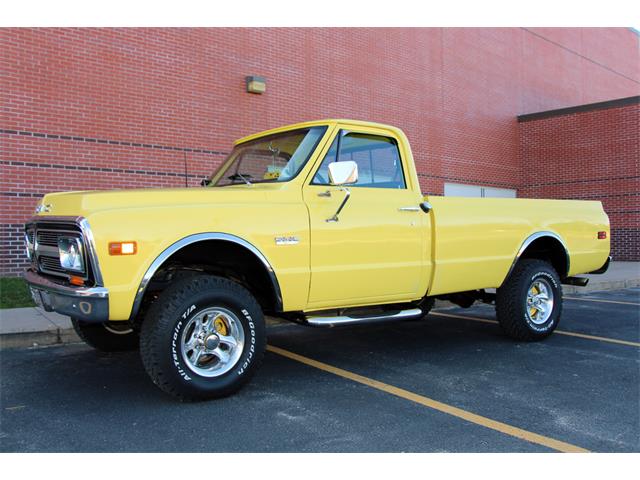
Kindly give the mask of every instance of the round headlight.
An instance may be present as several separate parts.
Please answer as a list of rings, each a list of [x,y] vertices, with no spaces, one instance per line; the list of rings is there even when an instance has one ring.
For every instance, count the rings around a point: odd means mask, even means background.
[[[60,237],[58,240],[58,246],[61,266],[65,269],[78,272],[84,272],[84,262],[81,239],[73,237]]]

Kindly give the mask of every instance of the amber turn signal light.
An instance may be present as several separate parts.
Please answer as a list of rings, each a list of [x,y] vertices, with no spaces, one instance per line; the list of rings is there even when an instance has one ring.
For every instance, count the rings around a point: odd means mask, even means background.
[[[82,277],[74,276],[73,275],[69,277],[69,282],[73,285],[80,286],[84,286],[85,283],[83,278]]]
[[[137,243],[133,241],[128,241],[124,242],[109,242],[109,255],[132,255],[137,253]]]
[[[600,231],[599,230],[597,239],[606,239],[607,237],[607,232],[605,231]]]

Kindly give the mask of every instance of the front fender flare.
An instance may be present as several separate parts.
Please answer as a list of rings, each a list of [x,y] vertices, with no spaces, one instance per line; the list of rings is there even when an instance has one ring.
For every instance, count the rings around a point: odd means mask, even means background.
[[[273,268],[265,256],[251,243],[241,238],[231,234],[216,232],[207,232],[187,236],[177,241],[165,249],[151,264],[143,276],[136,293],[131,312],[130,321],[134,320],[140,309],[147,288],[149,283],[155,274],[168,258],[186,246],[203,241],[216,240],[228,241],[239,245],[245,248],[258,258],[267,270],[275,295],[276,310],[282,311],[283,307],[282,297],[280,287],[275,272]]]

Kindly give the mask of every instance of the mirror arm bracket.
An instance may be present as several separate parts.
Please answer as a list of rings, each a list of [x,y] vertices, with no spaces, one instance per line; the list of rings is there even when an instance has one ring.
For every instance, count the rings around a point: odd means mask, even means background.
[[[342,210],[349,199],[350,197],[350,190],[347,188],[341,188],[338,190],[346,192],[345,193],[345,195],[342,201],[335,214],[331,217],[327,219],[326,218],[326,222],[336,222],[340,221],[338,216]]]

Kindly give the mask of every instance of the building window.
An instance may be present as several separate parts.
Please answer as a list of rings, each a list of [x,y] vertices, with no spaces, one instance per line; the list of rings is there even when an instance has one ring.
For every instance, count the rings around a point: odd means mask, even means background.
[[[452,183],[445,183],[444,188],[444,196],[471,197],[483,197],[502,198],[517,198],[517,190],[513,189],[498,188],[492,187],[486,187],[482,186]]]

